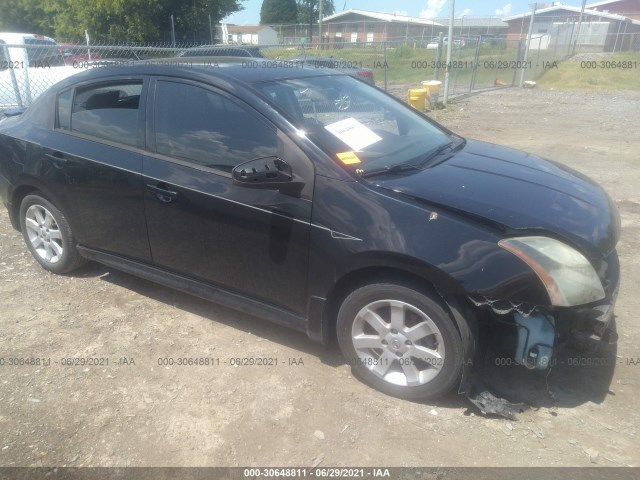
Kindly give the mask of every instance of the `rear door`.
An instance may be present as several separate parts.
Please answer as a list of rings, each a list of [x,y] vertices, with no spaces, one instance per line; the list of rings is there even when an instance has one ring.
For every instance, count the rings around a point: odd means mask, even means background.
[[[152,85],[148,113],[149,124],[147,144],[150,151],[144,159],[145,199],[149,237],[154,263],[164,268],[297,313],[305,313],[310,222],[314,172],[311,162],[282,132],[248,105],[227,93],[202,84],[158,78]],[[276,156],[287,161],[306,185],[299,196],[291,196],[275,190],[260,190],[233,185],[231,169],[241,163],[266,156]]]
[[[57,116],[54,129],[41,145],[35,144],[30,145],[28,173],[38,178],[48,189],[53,200],[67,216],[79,243],[87,247],[143,261],[151,261],[146,228],[141,174],[143,157],[145,98],[147,83],[142,77],[87,84],[61,92],[57,99]]]

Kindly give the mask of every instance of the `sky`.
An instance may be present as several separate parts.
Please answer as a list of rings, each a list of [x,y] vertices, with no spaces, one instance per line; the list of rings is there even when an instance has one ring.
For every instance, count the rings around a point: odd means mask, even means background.
[[[340,12],[344,9],[356,9],[400,14],[418,17],[430,18],[439,17],[448,17],[451,4],[449,0],[334,0],[336,12]],[[530,10],[528,4],[533,0],[455,0],[455,13],[457,17],[464,15],[479,16],[503,16],[516,15]],[[259,16],[262,0],[244,0],[245,9],[230,16],[225,19],[226,23],[245,24],[259,24]],[[580,7],[581,0],[564,0],[563,3]]]

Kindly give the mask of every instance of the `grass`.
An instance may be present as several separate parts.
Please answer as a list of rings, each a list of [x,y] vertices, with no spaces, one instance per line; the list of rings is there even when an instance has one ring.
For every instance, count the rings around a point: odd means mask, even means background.
[[[415,48],[411,45],[400,45],[392,47],[388,47],[386,51],[386,60],[387,80],[389,84],[403,84],[412,83],[418,86],[421,81],[433,79],[435,74],[434,65],[436,61],[436,51],[423,48]],[[369,68],[373,70],[376,83],[381,86],[384,82],[385,54],[382,46],[373,46],[357,48],[345,48],[329,50],[319,50],[307,49],[305,53],[299,47],[279,48],[273,48],[262,50],[267,57],[283,59],[290,58],[298,58],[305,55],[310,56],[332,56],[337,59],[359,67]],[[453,49],[452,61],[457,62],[461,68],[452,68],[452,82],[459,84],[469,84],[472,73],[470,65],[475,56],[475,46]],[[482,67],[476,72],[476,83],[483,85],[492,85],[496,79],[502,80],[503,75],[493,70]],[[481,58],[502,59],[510,59],[515,56],[515,52],[501,50],[495,47],[483,46],[481,52]],[[440,68],[440,80],[444,79],[444,68]],[[504,80],[511,81],[511,74],[507,74]],[[440,62],[444,64],[446,59],[444,53]]]
[[[580,90],[640,90],[640,53],[621,53],[619,54],[599,54],[579,55],[559,64],[559,68],[547,71],[543,76],[538,79],[538,87],[545,88]],[[633,68],[613,68],[613,65],[620,66],[620,62],[625,62]],[[594,65],[593,61],[598,68],[586,68]]]
[[[531,67],[525,71],[525,80],[537,80],[539,87],[566,89],[640,89],[640,53],[613,54],[596,54],[580,55],[565,61],[558,61],[559,53],[552,50],[538,50],[532,49],[529,58]],[[412,85],[418,87],[421,81],[435,79],[434,67],[436,51],[407,45],[387,46],[386,53],[381,45],[342,48],[329,50],[302,49],[296,46],[266,49],[262,50],[268,57],[282,59],[310,56],[331,56],[347,64],[372,69],[377,85],[383,86],[386,62],[387,84]],[[502,48],[498,46],[480,45],[479,64],[475,72],[474,89],[483,88],[501,84],[510,85],[514,79],[517,85],[521,75],[521,69],[514,70],[509,63],[517,57],[516,48]],[[476,50],[475,44],[462,48],[454,48],[451,61],[458,62],[451,70],[452,92],[468,91],[474,72],[471,65],[475,58]],[[633,68],[622,69],[600,68],[600,61],[609,62],[633,62]],[[597,61],[599,68],[593,69],[582,68],[581,61]],[[440,68],[439,80],[444,81],[445,68]],[[555,60],[558,68],[548,68]],[[503,62],[500,69],[495,62]],[[444,53],[441,62],[445,63]]]

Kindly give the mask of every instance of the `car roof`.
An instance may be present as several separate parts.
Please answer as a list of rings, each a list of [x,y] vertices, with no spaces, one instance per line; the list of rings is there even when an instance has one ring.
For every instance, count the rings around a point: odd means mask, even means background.
[[[35,34],[28,33],[8,32],[0,32],[0,40],[2,40],[8,44],[17,44],[15,45],[23,44],[25,39],[38,39],[50,41],[55,43],[54,39],[46,36]]]
[[[294,68],[279,65],[279,61],[248,57],[208,57],[190,57],[186,59],[175,57],[135,62],[124,65],[110,65],[99,68],[92,68],[88,70],[74,75],[58,83],[58,91],[80,82],[104,79],[117,76],[121,77],[142,75],[171,76],[204,81],[222,82],[232,84],[243,83],[248,84],[285,79],[321,76],[345,76],[341,72],[331,69],[301,66]],[[95,62],[100,65],[100,60]]]

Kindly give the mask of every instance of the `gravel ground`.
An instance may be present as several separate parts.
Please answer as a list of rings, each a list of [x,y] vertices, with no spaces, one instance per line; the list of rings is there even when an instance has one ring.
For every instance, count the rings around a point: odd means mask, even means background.
[[[547,377],[516,368],[489,369],[489,380],[512,396],[533,405],[515,421],[480,416],[462,397],[453,395],[434,403],[414,403],[383,396],[353,379],[334,345],[326,350],[299,334],[93,263],[71,276],[54,276],[40,269],[27,252],[19,233],[11,229],[6,214],[0,214],[0,356],[6,363],[0,367],[0,466],[309,466],[314,465],[411,466],[640,466],[638,442],[640,350],[633,340],[640,334],[637,318],[640,251],[640,137],[639,92],[585,94],[555,91],[507,89],[471,97],[432,115],[462,135],[523,149],[566,163],[602,183],[616,201],[623,217],[623,234],[619,246],[622,268],[622,286],[616,311],[620,336],[618,347],[587,357],[568,352]],[[187,357],[218,359],[219,364],[204,366],[160,366],[157,359]],[[236,367],[229,365],[234,357],[277,357],[278,367]],[[68,357],[108,358],[108,365],[64,366]],[[39,358],[40,365],[8,366],[10,358]]]

